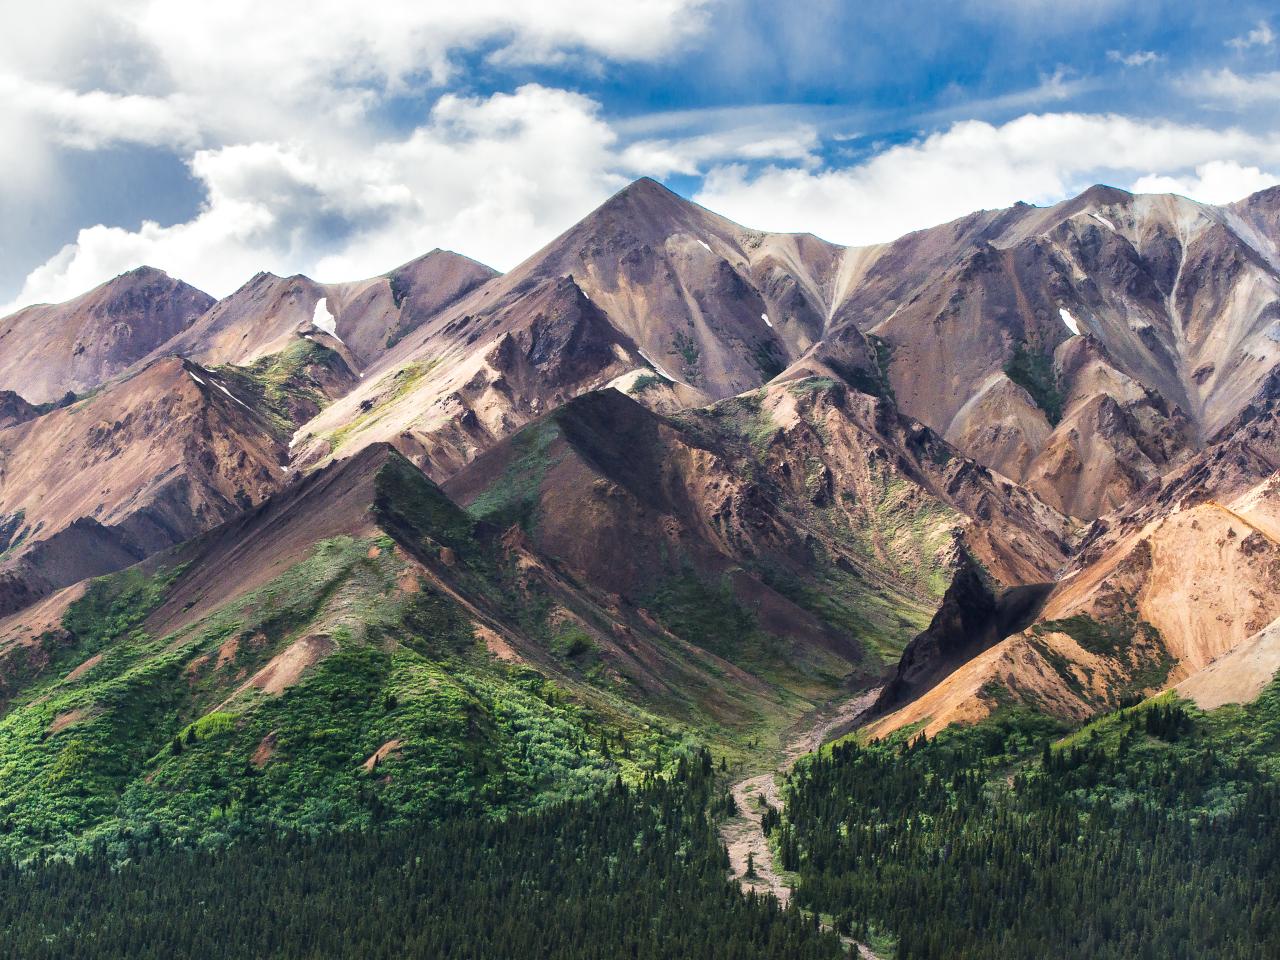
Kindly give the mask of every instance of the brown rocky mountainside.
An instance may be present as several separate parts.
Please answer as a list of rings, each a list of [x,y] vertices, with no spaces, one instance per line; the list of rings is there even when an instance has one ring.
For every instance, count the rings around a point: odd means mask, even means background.
[[[357,282],[322,284],[300,275],[286,278],[262,272],[216,305],[173,339],[157,346],[156,355],[179,354],[210,366],[229,363],[244,365],[285,349],[300,330],[316,329],[334,336],[346,349],[354,369],[361,371],[428,319],[495,275],[495,270],[450,251],[434,250],[381,276]]]
[[[810,236],[765,234],[738,226],[645,179],[633,184],[519,266],[425,323],[369,371],[365,384],[320,417],[302,435],[301,457],[313,462],[376,441],[392,441],[431,475],[441,480],[491,444],[571,396],[617,382],[657,407],[697,405],[762,385],[811,348],[822,336],[829,297],[822,278],[831,276],[840,249]]]
[[[422,325],[369,370],[365,383],[299,434],[298,458],[308,464],[347,454],[365,442],[390,441],[439,480],[534,416],[586,390],[614,383],[659,410],[696,405],[754,388],[787,368],[827,368],[893,396],[902,411],[932,428],[969,456],[1021,483],[1064,512],[1087,521],[1121,505],[1141,488],[1192,455],[1247,402],[1277,360],[1280,282],[1268,226],[1278,201],[1273,190],[1228,208],[1216,208],[1175,197],[1140,197],[1101,186],[1055,207],[984,212],[877,247],[842,249],[808,236],[765,234],[738,226],[642,179],[522,264]]]
[[[87,399],[0,430],[0,615],[9,613],[57,588],[131,564],[234,516],[285,484],[285,440],[228,388],[219,376],[180,357],[156,362]]]
[[[1025,484],[1064,511],[1087,520],[1120,506],[1139,489],[1192,454],[1248,402],[1280,357],[1280,281],[1273,224],[1280,192],[1270,190],[1229,207],[1216,208],[1174,196],[1140,196],[1097,186],[1076,198],[1045,210],[1027,206],[979,214],[875,248],[847,252],[854,274],[832,315],[826,344],[838,342],[850,326],[876,338],[887,356],[888,378],[902,410],[930,425],[975,458]]]
[[[773,705],[888,672],[876,729],[972,719],[1013,700],[1073,718],[1182,682],[1212,700],[1251,688],[1279,650],[1276,402],[1280,363],[1280,188],[1223,207],[1098,187],[1060,205],[985,211],[878,246],[844,249],[811,236],[754,232],[641,179],[505,275],[441,250],[370,280],[331,285],[261,273],[218,304],[155,271],[138,270],[61,307],[32,307],[0,323],[17,348],[0,353],[0,613],[8,629],[57,589],[157,554],[218,525],[224,536],[274,493],[298,538],[355,535],[351,509],[324,501],[347,465],[410,461],[480,522],[481,536],[522,573],[514,587],[587,636],[620,681],[680,701],[682,683],[714,702],[716,670],[744,670]],[[528,628],[490,598],[470,597],[479,622],[517,657],[539,658]],[[195,601],[224,573],[207,566],[183,579]],[[755,639],[745,658],[709,634],[722,629]],[[43,378],[36,387],[3,377],[28,365],[33,356]],[[773,686],[779,649],[799,670]],[[101,392],[60,409],[53,400],[88,388]],[[440,568],[441,589],[465,590]],[[690,611],[724,614],[710,627]]]
[[[70,391],[80,396],[113,378],[186,328],[215,303],[212,297],[154,268],[142,267],[120,276],[66,303],[30,306],[0,320],[0,390],[15,391],[32,404],[57,401]]]
[[[931,731],[958,720],[975,720],[1011,699],[1065,717],[1080,719],[1133,697],[1179,685],[1188,695],[1208,705],[1251,700],[1275,673],[1276,627],[1280,610],[1280,372],[1269,377],[1254,400],[1198,454],[1146,490],[1133,503],[1094,524],[1058,580],[1034,624],[985,649],[948,675],[930,677],[932,689],[913,701],[901,691],[885,691],[876,730],[887,731],[927,719]]]

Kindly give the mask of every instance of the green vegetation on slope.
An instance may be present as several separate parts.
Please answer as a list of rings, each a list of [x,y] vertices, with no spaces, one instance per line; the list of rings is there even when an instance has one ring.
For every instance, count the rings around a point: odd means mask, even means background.
[[[1004,370],[1009,379],[1025,389],[1039,408],[1044,412],[1049,422],[1055,425],[1061,420],[1064,399],[1057,385],[1052,356],[1025,343],[1019,343]]]
[[[536,511],[541,485],[547,471],[553,464],[549,450],[562,433],[553,415],[542,421],[534,423],[514,436],[511,441],[515,455],[501,476],[470,505],[469,512],[475,518],[486,521],[501,529],[517,524],[528,529],[536,523]]]
[[[335,352],[311,340],[300,338],[278,353],[261,358],[244,367],[229,365],[220,366],[215,370],[231,384],[238,396],[252,398],[251,405],[266,416],[280,436],[288,436],[301,423],[313,416],[330,402],[325,388],[327,382],[349,374],[341,357]]]
[[[1112,960],[1146,957],[1266,958],[1280,952],[1280,879],[1273,868],[1280,851],[1280,682],[1275,682],[1253,704],[1203,713],[1168,696],[1106,716],[1055,745],[1053,722],[1032,714],[1003,711],[979,727],[946,730],[931,742],[907,738],[867,746],[852,739],[801,765],[790,782],[786,819],[768,824],[785,868],[799,872],[798,903],[830,915],[841,930],[897,941],[897,958],[997,959],[1073,955]]]
[[[98,582],[65,616],[73,640],[53,648],[58,661],[33,681],[0,720],[0,848],[19,855],[42,849],[76,850],[102,839],[118,855],[135,843],[164,845],[176,839],[215,844],[286,828],[312,832],[431,821],[463,814],[498,815],[597,792],[621,772],[629,780],[674,761],[680,744],[631,712],[601,714],[531,668],[495,662],[475,636],[469,614],[453,599],[414,576],[390,538],[325,540],[310,557],[268,584],[171,637],[153,638],[137,628],[164,592],[172,573],[149,579],[134,571]],[[445,521],[434,529],[451,542],[464,535]],[[424,507],[416,500],[403,510],[420,518]],[[395,487],[395,471],[379,482]],[[72,666],[89,665],[68,679]]]

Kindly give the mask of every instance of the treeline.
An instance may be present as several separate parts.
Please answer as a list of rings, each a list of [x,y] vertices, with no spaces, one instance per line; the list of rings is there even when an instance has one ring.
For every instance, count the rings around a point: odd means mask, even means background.
[[[1259,960],[1280,956],[1280,786],[1275,777],[1175,704],[1159,704],[1115,718],[1103,732],[1054,749],[1043,720],[1010,716],[976,729],[893,745],[844,744],[801,768],[791,781],[786,820],[771,824],[785,866],[802,877],[795,901],[834,916],[839,930],[861,937],[889,934],[897,939],[897,960],[1041,960],[1046,957]]]
[[[0,866],[0,925],[3,956],[33,960],[170,960],[381,958],[586,960],[590,958],[762,958],[826,960],[843,956],[838,940],[771,897],[744,896],[728,878],[728,862],[713,822],[730,801],[714,787],[710,756],[704,752],[681,762],[673,779],[651,778],[635,789],[618,782],[597,799],[570,802],[503,821],[468,819],[436,828],[338,833],[311,838],[292,833],[218,850],[177,848],[117,866],[104,847],[68,862]]]

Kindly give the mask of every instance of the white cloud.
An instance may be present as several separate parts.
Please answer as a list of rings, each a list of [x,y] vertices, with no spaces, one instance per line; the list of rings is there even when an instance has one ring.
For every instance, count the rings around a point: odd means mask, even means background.
[[[863,163],[849,168],[812,170],[771,166],[753,174],[742,165],[724,165],[711,170],[695,200],[736,220],[762,229],[811,231],[837,242],[856,245],[886,241],[910,231],[953,219],[977,209],[1003,207],[1019,200],[1042,204],[1056,202],[1100,180],[1122,183],[1157,173],[1175,177],[1204,165],[1203,188],[1217,194],[1231,178],[1228,169],[1211,166],[1216,161],[1276,167],[1280,162],[1280,138],[1162,122],[1139,121],[1112,115],[1045,114],[1025,116],[999,126],[979,121],[958,122],[942,132],[883,151]],[[1235,180],[1247,194],[1252,181],[1239,172]],[[1193,193],[1201,182],[1177,181]]]
[[[631,172],[660,177],[674,174],[697,175],[710,161],[743,160],[786,160],[816,163],[815,152],[820,145],[817,129],[813,125],[791,123],[775,127],[749,125],[691,137],[642,140],[628,146],[622,156],[622,164]]]
[[[1179,176],[1149,175],[1140,178],[1133,183],[1132,188],[1135,192],[1162,193],[1175,193],[1208,203],[1217,204],[1229,203],[1280,183],[1280,175],[1266,172],[1255,166],[1246,166],[1230,161],[1213,161],[1196,166],[1194,174]]]
[[[625,183],[625,177],[609,171],[616,164],[614,132],[599,118],[595,102],[576,94],[532,85],[487,98],[442,97],[426,123],[405,139],[377,144],[371,150],[315,151],[302,144],[252,143],[196,152],[191,171],[205,186],[208,200],[194,219],[168,227],[148,222],[135,231],[97,226],[81,230],[75,241],[30,274],[14,304],[65,299],[144,262],[163,269],[219,296],[228,293],[260,269],[281,273],[307,272],[322,280],[346,280],[379,273],[438,245],[508,268]]]
[[[1269,24],[1265,21],[1259,20],[1254,29],[1245,34],[1226,41],[1228,45],[1240,51],[1256,46],[1269,46],[1274,42],[1275,36]]]
[[[1240,106],[1244,106],[1280,100],[1280,71],[1243,75],[1238,74],[1228,68],[1223,68],[1215,72],[1205,72],[1195,78],[1182,80],[1180,87],[1189,94],[1205,96],[1215,100],[1228,101]]]
[[[706,27],[708,0],[547,0],[518,4],[503,0],[379,0],[375,8],[342,0],[230,0],[195,4],[177,0],[57,0],[33,6],[0,4],[0,210],[33,216],[29,197],[56,191],[57,158],[66,153],[132,145],[163,148],[185,161],[207,194],[203,207],[184,224],[144,223],[134,231],[91,226],[28,278],[20,299],[68,296],[144,259],[224,293],[259,268],[318,270],[363,265],[380,269],[437,245],[451,245],[503,265],[541,240],[582,204],[599,200],[621,180],[600,152],[614,140],[589,100],[536,87],[481,102],[440,94],[465,55],[511,64],[657,60],[678,50]],[[417,122],[405,116],[406,104],[438,98]],[[0,247],[18,243],[14,230],[0,230]]]
[[[1164,58],[1155,51],[1141,50],[1128,53],[1113,49],[1107,52],[1107,59],[1127,67],[1142,67],[1159,61]]]
[[[137,95],[124,95],[97,90],[79,93],[57,85],[31,81],[11,74],[0,74],[0,101],[10,104],[6,113],[23,115],[56,144],[92,151],[120,141],[150,145],[191,146],[199,141],[198,125],[181,97],[165,98]]]

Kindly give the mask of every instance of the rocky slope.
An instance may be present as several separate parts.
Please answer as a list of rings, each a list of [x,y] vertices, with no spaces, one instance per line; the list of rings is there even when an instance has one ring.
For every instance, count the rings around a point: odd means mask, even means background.
[[[310,463],[376,441],[391,441],[433,476],[442,479],[482,451],[543,412],[580,393],[616,382],[658,409],[694,406],[760,386],[806,352],[822,336],[829,294],[824,286],[839,249],[809,236],[761,234],[723,219],[646,179],[631,185],[531,258],[417,329],[370,371],[366,384],[321,416],[301,434],[300,457]]]
[[[120,276],[70,301],[55,305],[42,304],[28,307],[0,320],[0,390],[14,390],[30,402],[39,404],[61,400],[69,391],[81,396],[120,374],[161,345],[188,327],[215,302],[206,294],[153,268],[143,267]]]
[[[1143,493],[1137,502],[1096,522],[1058,581],[1034,624],[992,646],[939,681],[928,693],[879,721],[874,729],[883,732],[926,720],[931,731],[954,721],[980,718],[1004,703],[1019,702],[1068,718],[1080,719],[1129,699],[1175,686],[1208,705],[1246,701],[1272,678],[1273,623],[1280,615],[1280,377],[1271,376],[1251,403],[1198,454]],[[905,702],[885,698],[879,707],[887,713]]]
[[[285,483],[285,438],[229,389],[219,376],[188,361],[172,358],[155,363],[83,401],[0,430],[0,613],[7,614],[55,589],[129,565],[236,515]]]
[[[887,359],[888,380],[903,411],[930,425],[975,458],[1027,485],[1057,507],[1087,520],[1120,506],[1143,486],[1191,455],[1247,403],[1280,358],[1280,283],[1272,228],[1280,193],[1268,190],[1233,206],[1217,208],[1172,196],[1140,196],[1097,186],[1070,201],[1045,209],[1024,206],[979,214],[875,248],[847,251],[842,298],[833,308],[824,343],[837,343],[850,327],[876,338]]]
[[[210,309],[181,334],[157,347],[156,355],[180,354],[210,366],[225,364],[247,365],[286,349],[301,331],[330,335],[344,347],[353,370],[362,371],[428,319],[496,275],[492,269],[450,251],[434,250],[381,276],[357,282],[321,284],[301,275],[285,278],[262,272]]]

